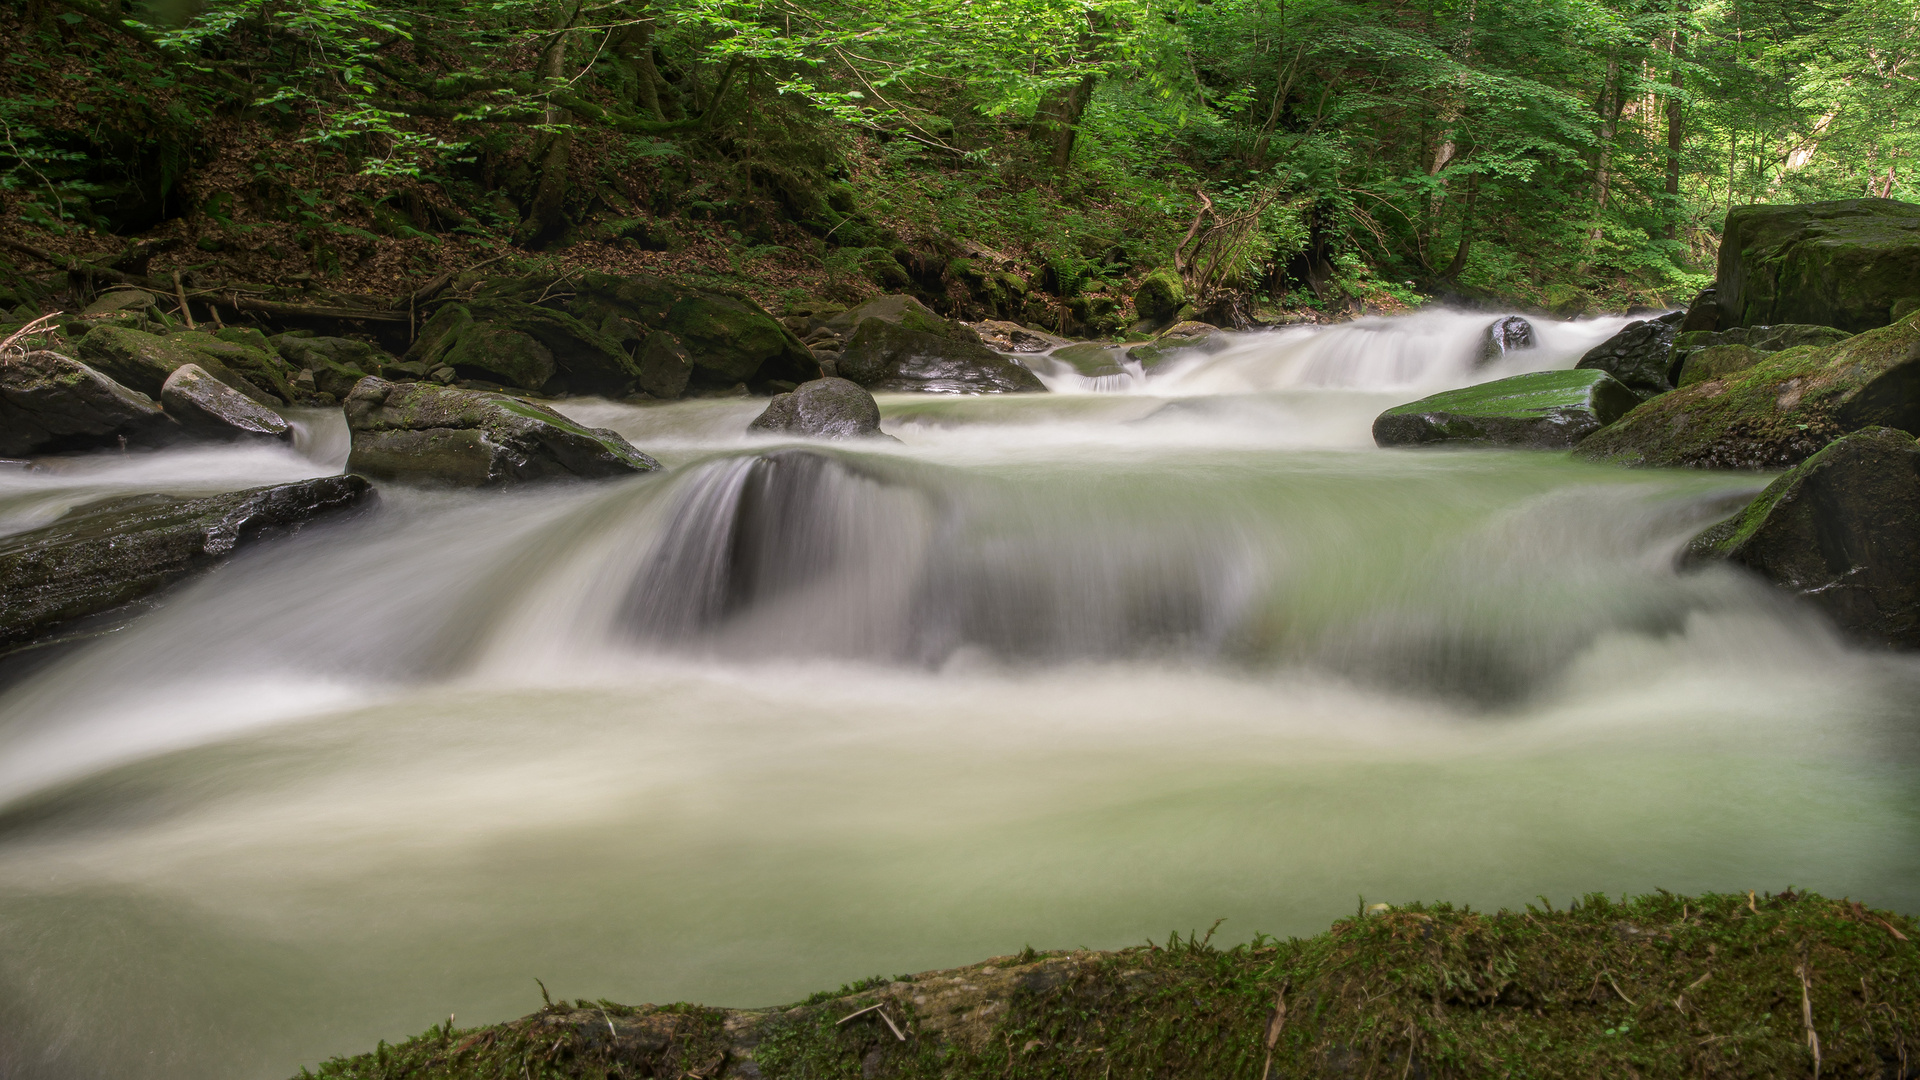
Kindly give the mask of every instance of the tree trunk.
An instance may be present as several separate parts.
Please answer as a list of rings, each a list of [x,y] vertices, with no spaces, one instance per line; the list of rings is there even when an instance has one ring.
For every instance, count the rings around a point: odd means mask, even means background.
[[[536,249],[558,238],[566,229],[564,205],[568,189],[572,135],[568,129],[548,133],[544,147],[538,154],[540,161],[540,179],[527,216],[516,238],[523,246]],[[567,26],[573,21],[563,1],[554,5],[554,25],[557,32],[541,57],[538,74],[544,84],[552,88],[566,79]],[[543,122],[550,125],[565,125],[571,119],[567,111],[550,102],[544,111]]]
[[[1048,148],[1048,168],[1057,175],[1063,175],[1069,167],[1078,127],[1095,86],[1095,78],[1090,74],[1066,89],[1049,92],[1036,113],[1033,139]]]
[[[1624,104],[1621,93],[1618,52],[1610,52],[1604,85],[1596,108],[1600,115],[1599,134],[1595,173],[1594,198],[1596,220],[1589,233],[1589,244],[1597,246],[1602,237],[1603,227],[1599,219],[1606,209],[1609,198],[1611,146],[1617,134],[1618,124]]]
[[[1669,198],[1668,213],[1669,219],[1665,229],[1666,239],[1676,239],[1679,208],[1680,174],[1680,159],[1683,137],[1681,94],[1684,88],[1684,81],[1679,61],[1680,31],[1677,26],[1671,33],[1668,44],[1672,69],[1670,79],[1671,90],[1666,105],[1667,143],[1665,189]]]

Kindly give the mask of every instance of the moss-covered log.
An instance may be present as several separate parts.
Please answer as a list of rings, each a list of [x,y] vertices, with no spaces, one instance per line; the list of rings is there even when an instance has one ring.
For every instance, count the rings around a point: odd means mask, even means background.
[[[1195,936],[1113,952],[1021,953],[965,968],[867,980],[784,1008],[738,1010],[686,1005],[632,1007],[603,1002],[554,1003],[522,1020],[470,1030],[439,1026],[399,1045],[319,1066],[327,1080],[356,1078],[753,1077],[779,1078],[1086,1077],[1795,1077],[1920,1077],[1920,926],[1907,917],[1791,891],[1777,895],[1650,896],[1618,902],[1594,895],[1564,911],[1546,907],[1489,914],[1445,905],[1365,910],[1313,938],[1214,948]]]

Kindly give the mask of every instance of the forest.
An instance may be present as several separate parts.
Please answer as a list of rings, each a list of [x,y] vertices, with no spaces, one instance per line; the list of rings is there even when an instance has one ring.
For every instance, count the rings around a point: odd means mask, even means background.
[[[1427,0],[874,0],[870,3],[690,0],[12,0],[0,16],[8,59],[0,73],[0,266],[28,302],[33,274],[179,271],[188,287],[293,289],[319,299],[404,297],[437,275],[495,259],[530,271],[579,265],[662,273],[746,290],[773,309],[906,290],[959,317],[992,314],[1080,334],[1113,334],[1130,322],[1128,299],[1147,272],[1171,269],[1221,324],[1399,310],[1433,299],[1508,303],[1566,315],[1684,302],[1712,279],[1718,229],[1730,206],[1872,196],[1913,199],[1920,134],[1920,5],[1910,0]]]

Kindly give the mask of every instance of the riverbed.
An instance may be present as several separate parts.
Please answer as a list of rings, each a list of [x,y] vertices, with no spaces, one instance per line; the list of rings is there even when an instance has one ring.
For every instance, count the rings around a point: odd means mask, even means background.
[[[462,1026],[521,1015],[553,996],[748,1006],[780,1003],[860,978],[966,963],[1023,948],[1118,947],[1220,924],[1215,941],[1315,933],[1365,903],[1428,899],[1495,908],[1602,893],[1805,888],[1911,912],[1920,902],[1920,662],[1850,647],[1814,616],[1732,569],[1677,570],[1684,541],[1764,487],[1766,475],[1600,468],[1548,452],[1375,449],[1368,428],[1378,411],[1439,389],[1572,362],[1626,320],[1540,325],[1541,348],[1474,365],[1484,315],[1433,313],[1237,337],[1226,351],[1095,381],[1044,368],[1050,395],[880,398],[887,443],[795,443],[746,435],[763,401],[559,402],[575,418],[616,429],[669,468],[629,480],[492,494],[382,488],[376,510],[260,547],[169,594],[157,609],[0,689],[0,1076],[274,1077],[457,1017]],[[348,449],[339,415],[309,411],[294,448],[220,448],[62,459],[0,474],[0,533],[27,529],[106,493],[226,490],[338,472]]]

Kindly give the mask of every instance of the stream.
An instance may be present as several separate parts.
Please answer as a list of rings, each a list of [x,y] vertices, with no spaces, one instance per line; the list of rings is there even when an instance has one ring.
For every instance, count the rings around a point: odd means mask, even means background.
[[[1763,488],[1767,475],[1611,469],[1544,452],[1375,449],[1368,428],[1379,411],[1436,390],[1573,362],[1627,320],[1537,323],[1541,346],[1474,368],[1486,314],[1432,312],[1235,337],[1227,350],[1096,382],[1045,366],[1046,396],[881,396],[886,443],[794,443],[744,434],[765,401],[558,402],[571,417],[617,430],[670,468],[630,480],[477,494],[383,486],[377,510],[261,546],[168,594],[157,610],[0,688],[0,1077],[273,1078],[456,1018],[461,1027],[515,1017],[554,997],[768,1006],[867,976],[921,971],[1034,948],[1116,948],[1221,924],[1215,942],[1318,933],[1362,903],[1443,900],[1490,908],[1608,893],[1805,888],[1911,912],[1920,899],[1920,660],[1858,650],[1768,587],[1725,568],[1677,572],[1684,541]],[[296,446],[91,455],[0,472],[0,534],[38,527],[74,505],[122,491],[219,491],[339,472],[349,447],[339,414],[296,410]]]

